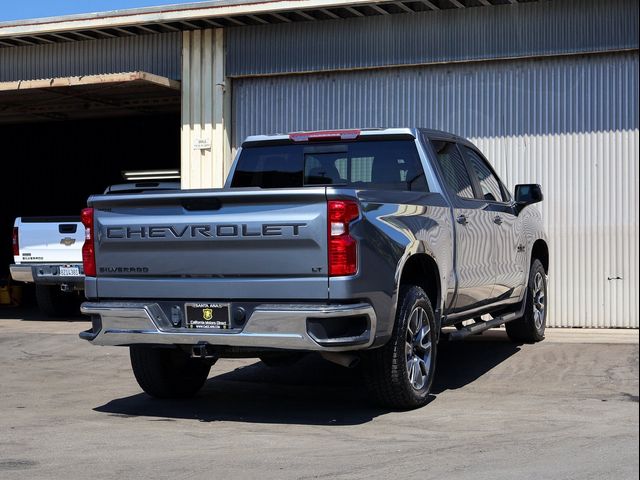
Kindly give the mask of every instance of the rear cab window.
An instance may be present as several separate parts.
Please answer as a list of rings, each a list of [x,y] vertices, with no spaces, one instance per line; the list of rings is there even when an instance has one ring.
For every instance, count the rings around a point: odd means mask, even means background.
[[[295,188],[307,186],[337,186],[361,189],[396,190],[405,191],[428,191],[425,175],[414,139],[376,140],[349,142],[329,142],[274,144],[267,143],[244,147],[237,162],[230,188],[254,187],[265,188]]]

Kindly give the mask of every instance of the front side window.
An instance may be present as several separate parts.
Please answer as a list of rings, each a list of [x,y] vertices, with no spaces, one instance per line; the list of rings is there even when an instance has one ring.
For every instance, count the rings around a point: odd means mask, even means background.
[[[243,149],[237,164],[232,183],[232,188],[249,187],[272,188],[286,188],[306,186],[343,186],[361,189],[370,189],[412,191],[428,191],[425,176],[415,144],[414,140],[369,140],[356,142],[328,142],[309,144],[266,145],[250,146]]]
[[[468,172],[464,161],[456,144],[451,142],[436,140],[431,141],[436,153],[436,157],[443,175],[448,189],[459,197],[473,199],[474,195],[471,179]]]
[[[496,176],[494,175],[484,159],[474,150],[465,146],[461,146],[461,147],[477,178],[481,191],[481,199],[490,201],[503,202],[504,200],[500,183]]]

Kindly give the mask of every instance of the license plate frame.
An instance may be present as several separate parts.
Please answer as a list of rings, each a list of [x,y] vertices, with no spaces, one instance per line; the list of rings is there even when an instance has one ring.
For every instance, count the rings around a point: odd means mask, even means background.
[[[58,275],[62,277],[78,277],[81,275],[80,272],[80,268],[76,266],[72,266],[64,265],[65,266],[60,266],[58,270]]]
[[[184,305],[185,318],[184,327],[190,329],[201,329],[219,331],[225,331],[231,328],[230,304],[219,302],[189,302]]]

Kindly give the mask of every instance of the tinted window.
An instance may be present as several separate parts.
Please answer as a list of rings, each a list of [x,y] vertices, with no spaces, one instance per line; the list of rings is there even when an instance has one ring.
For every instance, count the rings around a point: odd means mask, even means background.
[[[485,200],[503,202],[503,197],[499,181],[492,172],[484,159],[475,151],[465,146],[461,146],[470,164],[478,179],[481,190],[482,198]]]
[[[302,163],[296,159],[300,152],[295,152],[288,146],[272,146],[268,147],[247,148],[243,149],[233,177],[232,187],[249,187],[280,188],[297,187],[302,184],[303,174]]]
[[[384,189],[414,191],[427,191],[426,180],[414,142],[410,140],[382,140],[347,143],[328,143],[250,146],[243,149],[238,162],[231,185],[233,188],[246,187],[281,188],[320,185],[346,186],[363,189]]]
[[[459,196],[465,198],[474,198],[472,183],[463,159],[455,143],[440,141],[431,141],[436,153],[438,162],[442,171],[445,182],[450,190]]]

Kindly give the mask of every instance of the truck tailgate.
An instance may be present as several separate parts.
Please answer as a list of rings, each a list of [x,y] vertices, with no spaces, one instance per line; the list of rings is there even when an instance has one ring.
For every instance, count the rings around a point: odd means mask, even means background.
[[[82,256],[81,251],[84,240],[85,230],[78,217],[24,217],[18,219],[17,223],[19,239],[19,257],[14,257],[15,263],[82,263]]]
[[[327,256],[326,191],[324,187],[287,190],[191,191],[135,195],[113,195],[92,197],[88,203],[95,209],[95,234],[97,275],[94,294],[104,298],[151,298],[235,299],[288,298],[326,299],[328,295]]]

